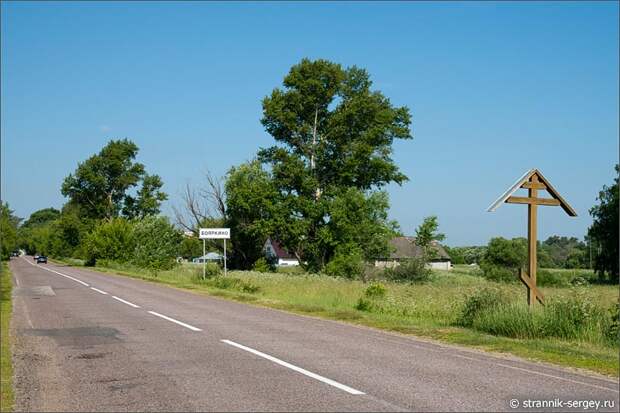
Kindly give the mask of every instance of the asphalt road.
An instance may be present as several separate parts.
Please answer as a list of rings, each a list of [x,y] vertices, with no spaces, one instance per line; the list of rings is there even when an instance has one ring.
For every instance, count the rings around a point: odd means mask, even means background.
[[[618,411],[618,381],[582,374],[512,358],[501,358],[482,353],[336,322],[315,319],[203,296],[133,279],[51,264],[34,265],[31,257],[19,257],[10,261],[15,281],[13,322],[16,410],[21,411],[525,411],[545,410],[523,407],[529,399],[559,402],[589,401],[600,402],[599,411]],[[511,409],[511,399],[519,401],[520,409]],[[614,408],[603,408],[604,401],[616,403]],[[581,406],[573,411],[595,411]],[[571,410],[565,406],[551,411]]]

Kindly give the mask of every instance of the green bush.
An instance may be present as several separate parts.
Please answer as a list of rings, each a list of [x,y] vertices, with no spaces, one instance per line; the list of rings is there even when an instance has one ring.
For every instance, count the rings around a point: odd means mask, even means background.
[[[400,265],[390,268],[386,268],[385,273],[385,278],[396,281],[404,281],[414,283],[423,283],[429,281],[432,273],[425,263],[422,259],[413,258],[401,262]]]
[[[385,285],[381,283],[372,283],[365,289],[364,294],[366,297],[371,298],[384,298],[387,293],[387,289]]]
[[[222,271],[221,267],[217,263],[207,262],[204,267],[204,272],[202,264],[195,267],[193,280],[196,282],[201,282],[207,279],[210,279],[221,275]]]
[[[372,283],[365,289],[363,295],[359,298],[354,307],[355,309],[368,312],[381,310],[382,306],[380,302],[387,294],[387,289],[385,285],[381,283]]]
[[[180,232],[164,217],[149,216],[139,220],[135,221],[134,237],[136,246],[133,252],[132,260],[134,264],[146,269],[157,271],[171,269],[176,265],[176,257],[178,253],[178,249],[182,239]]]
[[[613,305],[609,310],[610,319],[605,331],[606,337],[614,344],[620,344],[620,328],[619,324],[620,320],[620,300],[618,303]]]
[[[325,266],[325,273],[331,276],[348,278],[349,279],[358,279],[363,277],[365,268],[365,264],[361,249],[356,246],[346,246],[336,248],[336,253],[333,259]]]
[[[364,297],[360,297],[354,307],[356,309],[362,311],[370,312],[371,311],[375,308],[375,304],[369,299]]]
[[[510,240],[501,237],[497,237],[490,240],[481,263],[485,263],[492,266],[518,269],[527,263],[527,240],[524,238],[514,238]]]
[[[480,266],[482,276],[490,281],[506,283],[513,283],[517,282],[518,278],[518,271],[512,268],[495,265],[487,262],[483,262]]]
[[[465,327],[471,327],[473,324],[476,317],[480,314],[502,304],[507,303],[507,298],[500,290],[488,287],[480,290],[467,297],[455,324]]]
[[[97,259],[102,259],[119,262],[127,262],[133,256],[136,245],[135,230],[134,223],[124,218],[115,218],[103,221],[97,225],[91,233],[87,235],[82,247],[84,251],[87,264],[94,265]]]
[[[557,271],[542,269],[537,270],[537,285],[543,286],[547,286],[564,287],[571,285],[571,281],[572,277],[569,273]]]
[[[270,265],[266,258],[262,257],[261,256],[253,265],[252,270],[255,271],[263,273],[271,272],[275,272],[275,265]]]
[[[209,285],[216,288],[228,290],[234,290],[247,293],[255,293],[261,290],[259,286],[248,281],[243,280],[239,278],[231,277],[225,277],[219,276],[208,280],[207,283]]]

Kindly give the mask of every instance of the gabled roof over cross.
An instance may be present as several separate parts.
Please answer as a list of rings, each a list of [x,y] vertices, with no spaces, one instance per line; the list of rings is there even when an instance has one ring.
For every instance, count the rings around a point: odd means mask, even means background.
[[[561,206],[569,216],[577,216],[575,210],[567,203],[538,169],[531,169],[524,174],[506,191],[495,201],[491,204],[487,210],[489,212],[495,211],[498,207],[504,203],[509,203],[532,204],[554,206]],[[519,188],[546,190],[553,198],[535,198],[512,196]]]

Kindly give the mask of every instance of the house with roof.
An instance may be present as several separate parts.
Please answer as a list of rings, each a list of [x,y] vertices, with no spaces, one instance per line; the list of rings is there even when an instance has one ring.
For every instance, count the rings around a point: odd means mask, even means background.
[[[273,260],[277,266],[298,266],[299,262],[296,257],[287,250],[277,241],[269,237],[266,241],[263,247],[263,251],[265,255],[265,257],[268,261]]]
[[[389,256],[375,260],[375,266],[384,268],[398,266],[403,261],[414,258],[422,258],[423,254],[423,248],[415,244],[415,237],[399,236],[390,240],[389,244],[392,251]],[[432,256],[428,264],[431,269],[450,270],[452,266],[450,257],[441,244],[433,240],[432,245]]]

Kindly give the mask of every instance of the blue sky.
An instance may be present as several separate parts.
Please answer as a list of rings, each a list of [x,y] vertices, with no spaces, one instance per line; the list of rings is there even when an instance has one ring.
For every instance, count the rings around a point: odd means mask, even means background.
[[[1,82],[2,196],[21,217],[48,206],[60,207],[65,201],[59,191],[63,178],[110,139],[129,137],[140,146],[139,162],[162,177],[170,197],[163,210],[168,214],[184,183],[202,184],[205,169],[222,176],[230,167],[252,158],[259,147],[269,146],[274,142],[261,126],[261,99],[279,85],[291,66],[307,56],[367,68],[376,87],[398,105],[407,105],[412,112],[414,140],[395,143],[394,159],[411,180],[402,186],[390,185],[391,217],[399,221],[404,232],[410,235],[425,216],[436,214],[449,245],[485,244],[491,236],[526,236],[526,206],[505,205],[493,213],[485,212],[488,205],[527,169],[537,166],[580,214],[571,219],[559,208],[542,207],[539,216],[540,238],[555,234],[583,237],[591,221],[588,211],[602,185],[611,183],[619,151],[618,96],[618,3],[310,3],[77,3],[2,3],[2,77]]]

